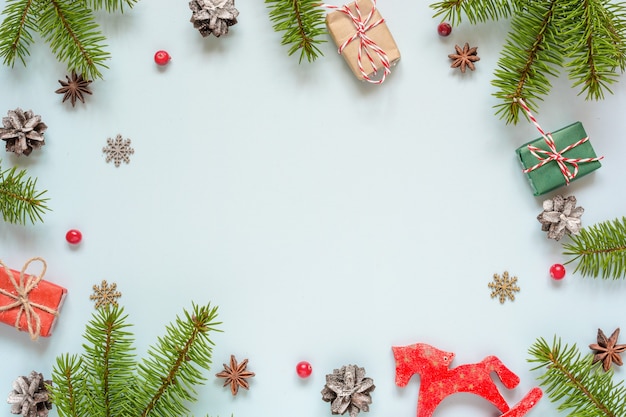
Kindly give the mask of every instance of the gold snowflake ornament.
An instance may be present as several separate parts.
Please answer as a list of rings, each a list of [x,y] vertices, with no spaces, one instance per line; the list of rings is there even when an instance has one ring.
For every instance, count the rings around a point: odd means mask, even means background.
[[[100,286],[96,285],[93,286],[94,294],[90,295],[90,300],[96,301],[94,308],[98,309],[97,308],[109,305],[117,306],[117,298],[121,297],[122,294],[118,291],[116,291],[117,287],[117,283],[113,283],[109,286],[106,280],[103,280]]]
[[[514,302],[515,298],[515,292],[519,292],[520,288],[516,285],[517,281],[517,277],[510,277],[508,271],[505,271],[501,276],[497,273],[493,275],[493,281],[488,284],[488,287],[492,289],[491,298],[499,297],[499,300],[502,305],[505,302],[507,298]]]

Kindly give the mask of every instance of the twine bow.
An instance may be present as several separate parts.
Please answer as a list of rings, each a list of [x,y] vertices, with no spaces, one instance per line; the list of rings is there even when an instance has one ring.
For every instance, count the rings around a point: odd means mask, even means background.
[[[531,154],[537,158],[540,162],[533,166],[523,170],[524,173],[528,173],[550,162],[555,161],[565,179],[566,185],[577,176],[580,163],[584,163],[598,161],[604,158],[603,156],[592,158],[567,158],[563,156],[564,153],[589,140],[588,136],[570,145],[559,151],[557,151],[555,142],[552,137],[551,133],[545,133],[538,123],[523,99],[515,97],[514,101],[518,103],[525,111],[528,117],[540,133],[549,149],[545,150],[529,144],[528,148]],[[573,170],[571,172],[567,164],[571,166]]]
[[[355,33],[342,44],[338,49],[339,54],[342,54],[345,48],[352,42],[359,39],[359,43],[357,61],[359,70],[364,80],[374,84],[382,84],[387,76],[391,72],[389,59],[385,51],[373,40],[367,35],[368,31],[381,24],[385,21],[382,17],[378,20],[374,22],[370,22],[376,10],[376,0],[372,0],[372,8],[364,19],[357,1],[354,2],[356,14],[346,5],[340,6],[326,5],[321,6],[331,9],[335,9],[349,17],[356,29]],[[362,63],[363,53],[365,54],[371,66],[374,70],[374,74],[377,74],[378,68],[375,63],[371,51],[379,58],[384,69],[382,78],[378,80],[370,78],[364,68]]]
[[[13,303],[0,307],[0,312],[7,311],[15,308],[19,308],[16,319],[15,324],[16,329],[20,330],[20,321],[23,313],[25,315],[29,333],[32,340],[36,340],[40,336],[41,326],[41,320],[35,309],[35,308],[54,315],[58,316],[58,311],[37,303],[31,302],[28,297],[30,292],[35,288],[43,278],[47,268],[47,264],[42,258],[34,257],[27,261],[20,272],[19,281],[16,281],[14,275],[10,269],[0,260],[0,264],[4,269],[15,290],[16,294],[12,293],[0,288],[0,294],[4,295],[15,300]],[[37,276],[29,275],[27,279],[25,272],[29,265],[35,261],[39,261],[44,265],[41,273]]]

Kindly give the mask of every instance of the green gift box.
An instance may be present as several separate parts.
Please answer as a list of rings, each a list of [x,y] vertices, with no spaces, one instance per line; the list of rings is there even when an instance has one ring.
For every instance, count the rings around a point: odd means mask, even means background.
[[[541,163],[543,159],[548,159],[555,154],[545,141],[543,136],[519,147],[516,152],[527,175],[535,196],[541,195],[569,183],[556,160],[551,160],[543,165],[530,170],[534,166]],[[570,181],[580,178],[601,167],[599,160],[589,140],[576,144],[579,141],[588,137],[581,123],[577,122],[551,133],[557,153],[567,160],[562,161],[569,172],[574,175],[575,165],[566,161],[582,159],[578,163],[578,172]],[[547,153],[535,150],[539,158],[531,152],[529,146],[539,148]],[[570,145],[576,145],[567,150]]]

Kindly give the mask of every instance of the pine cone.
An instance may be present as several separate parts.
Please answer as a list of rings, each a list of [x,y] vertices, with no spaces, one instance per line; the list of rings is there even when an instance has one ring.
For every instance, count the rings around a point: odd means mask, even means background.
[[[190,20],[195,28],[198,29],[202,36],[206,37],[212,34],[217,37],[228,33],[229,27],[237,23],[238,10],[234,6],[234,0],[190,0],[189,6],[193,13]]]
[[[584,212],[584,208],[580,207],[576,207],[576,200],[575,196],[569,196],[565,198],[560,195],[556,195],[553,199],[543,201],[543,208],[544,211],[537,216],[538,221],[542,224],[542,231],[548,232],[547,237],[558,241],[566,234],[577,234],[582,227],[580,218]]]
[[[331,402],[331,414],[343,414],[348,410],[350,417],[356,417],[360,411],[367,412],[372,401],[370,394],[375,388],[372,378],[365,378],[365,369],[354,365],[347,365],[339,369],[335,369],[332,374],[326,374],[326,384],[321,392],[323,401]]]
[[[6,150],[17,154],[18,156],[22,154],[28,156],[33,150],[42,147],[45,143],[43,135],[48,126],[41,121],[41,115],[34,115],[32,110],[24,112],[20,107],[16,109],[8,111],[8,117],[3,117],[2,122],[4,127],[0,129],[0,139],[6,140]]]
[[[11,405],[11,414],[20,414],[24,417],[46,417],[52,408],[52,404],[49,398],[49,393],[46,387],[46,384],[50,385],[52,382],[48,380],[44,381],[42,374],[32,371],[28,377],[24,376],[18,377],[12,384],[13,390],[9,395],[7,402]]]

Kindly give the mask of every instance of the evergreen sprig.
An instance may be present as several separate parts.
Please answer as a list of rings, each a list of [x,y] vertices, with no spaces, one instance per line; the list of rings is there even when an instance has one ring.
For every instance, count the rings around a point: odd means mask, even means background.
[[[0,166],[0,210],[4,221],[11,223],[26,224],[27,220],[34,224],[37,221],[43,222],[42,216],[45,211],[50,210],[47,206],[48,198],[44,196],[47,191],[37,191],[36,186],[37,178],[26,177],[26,170],[22,170],[18,171],[16,167],[4,170]]]
[[[310,63],[323,54],[317,46],[325,41],[321,36],[327,33],[325,26],[323,10],[319,6],[321,1],[317,0],[264,0],[269,10],[270,21],[272,21],[274,30],[278,32],[284,32],[281,44],[290,46],[288,52],[290,56],[300,50],[300,54],[299,63],[305,57]]]
[[[102,78],[101,68],[107,68],[105,61],[111,57],[105,49],[105,38],[95,20],[94,10],[105,9],[110,12],[117,11],[123,12],[125,6],[130,8],[139,0],[8,0],[2,13],[5,17],[0,26],[0,55],[5,65],[13,66],[18,59],[26,66],[26,59],[30,54],[29,49],[33,42],[33,33],[38,32],[49,45],[59,61],[66,64],[69,72],[76,72],[86,78]]]
[[[566,70],[573,84],[586,99],[600,100],[606,92],[612,93],[609,86],[617,81],[619,72],[623,72],[626,67],[626,7],[623,3],[610,0],[445,0],[430,5],[436,11],[434,15],[458,24],[465,15],[470,23],[512,17],[511,28],[502,51],[492,83],[498,90],[493,94],[502,102],[496,106],[496,113],[508,123],[518,123],[520,107],[513,99],[523,98],[532,110],[536,112],[536,103],[551,91],[550,78],[558,76],[560,68]]]
[[[542,338],[537,339],[529,350],[531,357],[529,362],[538,364],[533,370],[543,369],[544,373],[539,378],[540,384],[553,402],[559,402],[558,411],[571,411],[567,416],[574,417],[592,416],[597,417],[621,417],[626,415],[626,390],[622,381],[617,383],[613,381],[613,369],[606,372],[602,371],[600,363],[593,364],[593,354],[582,355],[576,346],[561,345],[561,340],[555,337],[551,346]]]
[[[573,256],[566,264],[578,261],[574,272],[580,271],[582,276],[591,276],[595,278],[600,276],[604,279],[617,279],[626,277],[626,216],[612,221],[602,222],[592,226],[583,228],[577,235],[569,235],[571,243],[563,243],[564,255]]]
[[[453,25],[460,24],[464,15],[472,25],[489,20],[496,20],[510,17],[515,10],[518,1],[500,0],[445,0],[440,2],[432,4],[431,8],[435,9],[434,17],[441,16],[442,20],[448,21]]]
[[[211,363],[212,342],[209,338],[209,332],[218,331],[217,308],[210,305],[200,306],[193,304],[190,314],[186,309],[183,318],[176,317],[176,321],[166,327],[166,334],[148,350],[148,357],[137,363],[133,350],[134,337],[121,307],[108,305],[97,310],[85,330],[84,354],[78,355],[65,354],[58,357],[52,373],[51,397],[60,417],[180,417],[188,413],[185,403],[196,400],[194,386],[203,382],[202,370],[208,370]]]

